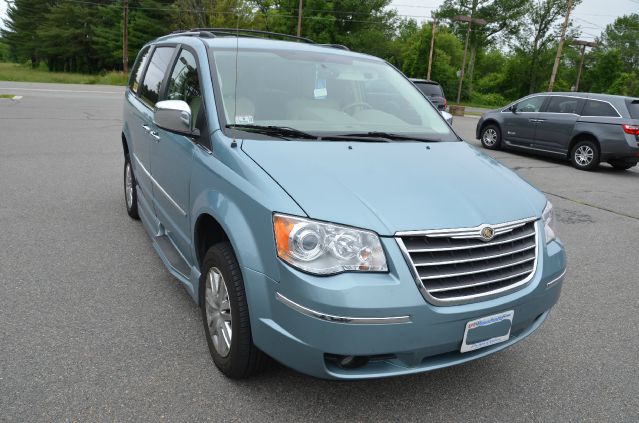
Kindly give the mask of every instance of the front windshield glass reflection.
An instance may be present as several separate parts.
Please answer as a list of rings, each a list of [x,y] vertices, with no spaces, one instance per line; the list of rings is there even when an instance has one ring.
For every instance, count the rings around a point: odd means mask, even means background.
[[[240,49],[213,50],[215,68],[212,73],[222,94],[220,98],[227,124],[284,126],[319,135],[330,134],[363,133],[373,131],[415,136],[446,141],[458,141],[456,137],[439,114],[413,85],[396,70],[381,60],[350,56],[322,51]]]

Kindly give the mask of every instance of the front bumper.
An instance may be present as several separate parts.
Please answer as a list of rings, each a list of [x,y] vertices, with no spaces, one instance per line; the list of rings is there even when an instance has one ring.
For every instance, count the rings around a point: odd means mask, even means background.
[[[505,296],[475,303],[451,306],[434,306],[425,301],[418,290],[395,240],[388,238],[383,240],[391,272],[383,274],[347,273],[326,278],[308,275],[281,264],[281,281],[274,281],[263,274],[244,268],[245,284],[248,292],[253,337],[255,345],[280,362],[300,372],[326,379],[359,379],[384,377],[423,372],[466,362],[503,349],[525,338],[540,326],[559,297],[565,270],[565,255],[560,243],[553,241],[541,250],[537,270],[531,282],[521,289]],[[463,354],[459,352],[466,323],[470,320],[506,311],[515,310],[510,339],[506,342]],[[332,356],[370,356],[374,360],[353,370],[337,366]]]

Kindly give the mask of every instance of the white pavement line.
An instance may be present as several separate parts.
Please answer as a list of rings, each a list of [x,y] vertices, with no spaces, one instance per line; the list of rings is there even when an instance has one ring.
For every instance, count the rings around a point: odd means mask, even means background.
[[[70,90],[48,89],[37,89],[27,88],[11,87],[7,87],[13,90],[33,91],[38,92],[51,92],[74,93],[89,93],[108,94],[121,95],[123,92],[106,91],[88,90]]]
[[[13,96],[12,100],[16,101],[19,100],[20,100],[24,97],[22,96]]]

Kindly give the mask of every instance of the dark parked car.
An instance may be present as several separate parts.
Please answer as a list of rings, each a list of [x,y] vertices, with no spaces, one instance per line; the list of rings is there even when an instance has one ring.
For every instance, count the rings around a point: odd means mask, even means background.
[[[477,124],[476,135],[486,149],[512,148],[533,151],[541,154],[568,158],[576,169],[593,170],[602,162],[609,162],[615,169],[625,170],[635,166],[639,161],[639,99],[621,96],[586,93],[538,93],[521,99],[503,108],[490,111],[484,114]]]
[[[445,110],[447,105],[447,101],[442,87],[438,82],[430,80],[420,79],[411,78],[411,80],[426,97],[440,110]]]

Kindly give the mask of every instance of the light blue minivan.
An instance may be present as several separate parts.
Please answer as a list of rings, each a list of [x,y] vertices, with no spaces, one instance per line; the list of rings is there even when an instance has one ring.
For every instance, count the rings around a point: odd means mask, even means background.
[[[142,221],[161,260],[201,307],[204,331],[214,363],[227,377],[248,377],[262,368],[268,356],[300,372],[326,379],[376,378],[428,371],[473,360],[511,346],[538,329],[559,297],[566,266],[564,249],[555,232],[552,206],[544,195],[501,164],[464,142],[416,87],[402,74],[380,58],[351,52],[341,46],[320,44],[279,34],[221,29],[199,29],[174,33],[151,42],[140,51],[126,91],[123,132],[125,204],[129,215]]]

